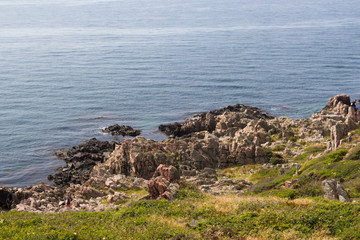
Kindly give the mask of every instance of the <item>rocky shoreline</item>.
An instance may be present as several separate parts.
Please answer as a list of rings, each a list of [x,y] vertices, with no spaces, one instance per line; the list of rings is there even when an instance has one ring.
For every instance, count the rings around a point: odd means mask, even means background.
[[[122,142],[109,142],[90,139],[73,148],[56,151],[56,155],[65,162],[66,166],[57,169],[56,173],[48,176],[55,186],[43,183],[23,188],[12,188],[0,187],[0,209],[9,210],[35,212],[60,212],[69,210],[64,206],[64,197],[68,194],[72,199],[71,211],[100,211],[118,206],[122,202],[128,199],[136,200],[147,198],[154,199],[165,198],[171,200],[175,195],[182,182],[194,184],[203,191],[213,194],[222,194],[226,193],[243,194],[253,184],[245,180],[237,180],[219,176],[215,170],[250,164],[259,164],[265,167],[282,163],[283,173],[296,166],[287,160],[285,156],[295,156],[304,153],[302,143],[326,143],[327,148],[324,153],[336,150],[350,137],[348,133],[358,127],[359,116],[350,105],[350,97],[346,95],[337,95],[329,100],[325,107],[319,113],[315,113],[308,119],[292,119],[285,117],[275,117],[255,107],[242,105],[229,106],[221,109],[199,114],[181,123],[176,123],[159,126],[159,130],[170,137],[162,141],[156,141],[139,136],[132,139],[125,138]],[[121,129],[130,131],[126,135],[139,135],[140,131],[124,126],[113,125],[108,128],[107,132],[122,135]],[[150,193],[140,196],[129,193],[129,189],[141,189]],[[275,155],[269,149],[282,148],[281,154]],[[336,183],[324,183],[328,188]],[[287,183],[289,187],[294,183]]]

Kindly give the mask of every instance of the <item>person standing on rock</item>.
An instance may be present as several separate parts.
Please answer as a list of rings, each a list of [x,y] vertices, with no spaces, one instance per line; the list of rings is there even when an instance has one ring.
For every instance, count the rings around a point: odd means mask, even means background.
[[[70,208],[71,201],[69,197],[70,196],[66,196],[65,200],[65,204],[67,208]]]
[[[358,99],[354,101],[355,103],[355,107],[354,105],[355,111],[355,119],[358,123],[360,120],[360,110],[357,104],[356,105],[356,101],[360,103],[360,99]]]
[[[356,101],[360,102],[360,100],[355,99],[353,102],[351,102],[350,106],[353,107],[354,111],[352,114],[352,117],[355,122],[359,122],[360,120],[360,112],[356,102],[358,102]]]
[[[358,101],[360,101],[360,100],[355,99],[354,102],[351,103],[351,106],[353,106],[355,110],[356,113],[358,110],[359,110],[356,103]]]

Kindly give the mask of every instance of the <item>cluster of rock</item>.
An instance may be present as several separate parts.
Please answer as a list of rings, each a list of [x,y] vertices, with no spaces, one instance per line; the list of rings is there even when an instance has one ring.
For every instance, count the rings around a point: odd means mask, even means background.
[[[115,135],[130,136],[134,137],[139,135],[141,134],[141,130],[136,130],[129,126],[115,124],[103,129],[102,131],[111,135]]]
[[[143,189],[147,186],[147,182],[143,179],[129,177],[122,175],[115,175],[111,177],[100,179],[94,179],[83,184],[72,184],[68,187],[54,186],[43,183],[23,188],[8,188],[0,187],[0,208],[7,210],[13,209],[17,211],[36,212],[45,212],[49,213],[56,212],[62,212],[70,209],[65,208],[65,196],[71,196],[71,211],[101,211],[117,207],[119,203],[123,202],[129,199],[138,200],[138,196],[134,195],[128,196],[124,191],[130,188],[135,189]]]
[[[43,184],[39,184],[23,188],[8,188],[0,187],[0,207],[4,209],[13,209],[20,211],[30,211],[34,212],[51,211],[58,207],[59,199],[64,198],[65,191],[61,188],[47,184],[41,183]]]
[[[92,172],[92,176],[100,175],[106,172],[113,174],[122,174],[150,179],[158,166],[161,164],[173,165],[181,169],[185,167],[191,169],[200,170],[206,168],[224,168],[237,165],[265,163],[269,161],[268,157],[265,150],[261,145],[272,140],[266,133],[273,130],[267,124],[266,120],[270,120],[274,118],[258,108],[241,105],[235,105],[219,110],[200,115],[195,119],[188,120],[183,124],[165,125],[159,127],[167,133],[180,137],[167,139],[160,142],[139,137],[132,139],[124,139],[121,145],[115,147],[115,149],[109,156],[104,163],[96,165]]]
[[[113,142],[101,141],[92,139],[70,149],[65,149],[55,152],[58,157],[66,162],[66,166],[57,169],[56,173],[48,177],[58,186],[42,185],[35,185],[26,189],[0,188],[0,207],[7,209],[13,208],[25,211],[59,211],[64,208],[61,202],[66,193],[73,198],[74,209],[100,210],[111,207],[115,207],[117,203],[129,198],[122,190],[130,188],[141,188],[148,187],[149,193],[148,198],[157,199],[163,198],[172,199],[177,192],[179,179],[197,185],[202,190],[213,194],[232,193],[238,194],[244,192],[251,184],[250,182],[225,178],[218,178],[214,169],[251,164],[262,164],[266,167],[273,156],[268,154],[267,150],[282,146],[284,156],[302,154],[301,142],[324,142],[329,138],[328,151],[337,149],[348,136],[349,132],[357,127],[351,108],[349,95],[339,95],[330,99],[328,103],[320,113],[315,113],[311,118],[294,120],[286,117],[274,117],[257,108],[243,105],[229,106],[225,108],[198,115],[181,123],[162,125],[158,128],[172,138],[161,141],[156,141],[139,137],[131,139],[124,139],[121,144]],[[123,126],[115,125],[103,130],[111,134],[118,135],[138,135],[137,130]],[[284,165],[280,172],[286,172],[295,166]],[[288,183],[289,187],[295,183]],[[37,190],[44,187],[43,191]]]

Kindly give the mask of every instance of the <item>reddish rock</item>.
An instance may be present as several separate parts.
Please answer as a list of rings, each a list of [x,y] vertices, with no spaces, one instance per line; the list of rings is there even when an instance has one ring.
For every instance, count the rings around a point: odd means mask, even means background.
[[[167,196],[166,191],[168,187],[170,184],[170,182],[164,178],[160,176],[158,177],[157,177],[148,181],[148,183],[149,195],[150,195],[152,199],[160,199],[164,197],[166,198]]]
[[[171,183],[180,179],[179,171],[173,166],[167,166],[163,164],[160,164],[154,173],[153,178],[155,178],[159,176],[163,177],[169,181]]]

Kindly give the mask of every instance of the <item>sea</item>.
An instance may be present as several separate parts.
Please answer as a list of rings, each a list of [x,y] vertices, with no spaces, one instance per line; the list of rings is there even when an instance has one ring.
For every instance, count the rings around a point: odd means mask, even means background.
[[[160,124],[182,121],[196,113],[212,110],[239,103],[259,107],[276,116],[285,116],[293,118],[307,118],[324,107],[329,98],[338,94],[349,94],[352,99],[360,97],[360,5],[358,0],[229,0],[129,0],[0,0],[0,185],[21,187],[47,181],[47,175],[53,173],[55,168],[65,164],[53,155],[56,149],[69,148],[93,137],[103,140],[114,140],[109,136],[102,133],[101,129],[113,124],[129,125],[142,130],[143,137],[161,140],[166,137],[156,130]]]

